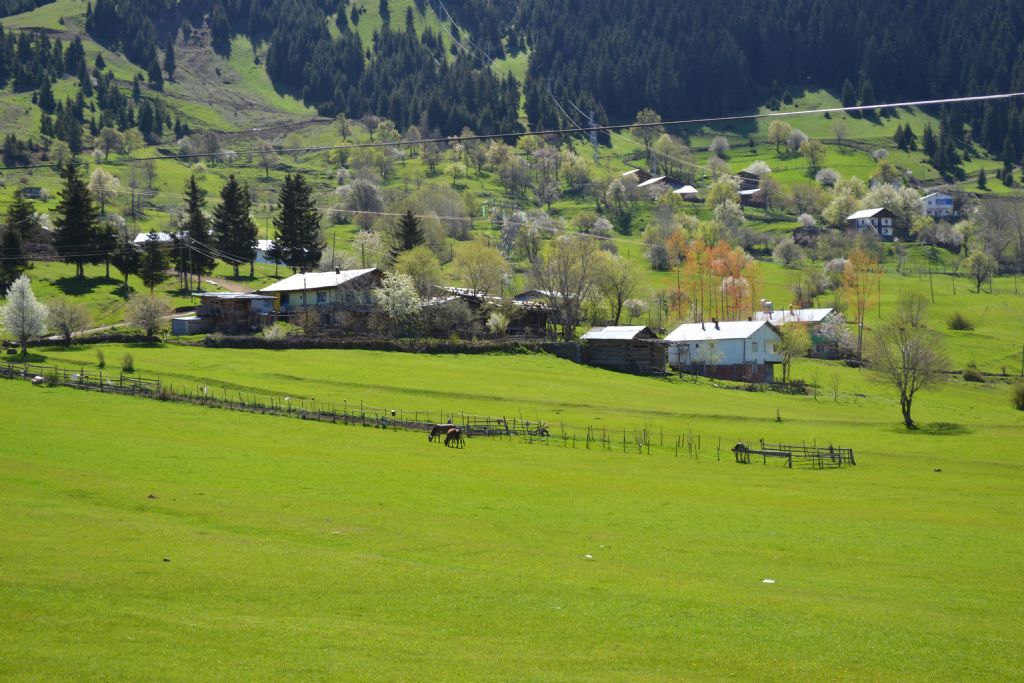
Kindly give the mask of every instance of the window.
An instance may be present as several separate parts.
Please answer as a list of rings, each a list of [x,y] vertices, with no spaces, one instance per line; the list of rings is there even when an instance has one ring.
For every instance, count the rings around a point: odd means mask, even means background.
[[[288,306],[289,304],[289,294],[287,293],[282,293],[281,296],[281,305],[284,306]]]
[[[327,291],[318,291],[316,294],[316,302],[318,305],[327,303]]]
[[[751,342],[751,349],[753,353],[757,353],[758,351],[758,343],[756,342]]]

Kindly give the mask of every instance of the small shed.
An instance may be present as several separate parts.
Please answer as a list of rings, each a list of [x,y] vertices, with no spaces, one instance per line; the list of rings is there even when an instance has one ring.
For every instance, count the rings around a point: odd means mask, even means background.
[[[197,315],[189,315],[172,318],[171,331],[172,335],[177,336],[184,336],[208,333],[212,330],[212,323],[211,319],[202,317]]]
[[[274,296],[245,293],[220,292],[198,293],[200,301],[197,311],[197,315],[210,321],[211,328],[217,332],[246,333],[260,328],[264,320],[273,313]]]
[[[656,333],[646,326],[607,326],[593,328],[581,337],[584,343],[583,356],[584,362],[589,365],[638,374],[656,374],[664,372],[667,362],[667,349],[660,341]]]

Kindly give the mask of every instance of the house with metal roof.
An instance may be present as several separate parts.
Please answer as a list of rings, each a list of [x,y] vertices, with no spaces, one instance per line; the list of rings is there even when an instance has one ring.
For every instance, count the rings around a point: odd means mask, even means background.
[[[298,273],[259,290],[259,294],[275,296],[275,311],[286,316],[308,311],[317,311],[327,314],[339,311],[365,313],[373,309],[372,290],[380,286],[384,272],[376,268],[352,270],[339,270],[311,273]]]
[[[806,308],[800,309],[792,307],[781,310],[774,310],[770,302],[762,301],[763,310],[754,315],[755,320],[769,322],[775,326],[780,327],[790,324],[797,324],[805,326],[810,336],[811,346],[808,355],[812,357],[825,358],[836,358],[840,355],[839,351],[831,341],[823,337],[818,333],[818,329],[825,320],[836,312],[834,308]]]
[[[668,348],[668,361],[670,366],[675,369],[716,378],[752,382],[770,382],[774,380],[774,365],[782,363],[782,357],[779,351],[781,337],[776,327],[767,321],[731,321],[723,322],[713,319],[709,322],[690,323],[681,325],[667,335],[664,341]]]
[[[258,330],[273,316],[275,297],[269,295],[229,292],[205,292],[194,294],[200,302],[195,313],[172,318],[172,335],[188,335],[215,332],[238,333],[248,333]]]
[[[846,219],[847,226],[851,229],[873,231],[880,239],[891,241],[894,237],[894,223],[895,217],[893,213],[887,209],[880,207],[861,210],[849,215]]]
[[[937,219],[954,217],[956,214],[953,196],[945,192],[937,191],[926,195],[921,198],[924,213],[930,217]]]
[[[582,358],[584,363],[609,369],[640,374],[656,374],[664,372],[667,361],[666,347],[661,343],[656,333],[646,326],[607,326],[592,328],[581,337],[583,348]]]

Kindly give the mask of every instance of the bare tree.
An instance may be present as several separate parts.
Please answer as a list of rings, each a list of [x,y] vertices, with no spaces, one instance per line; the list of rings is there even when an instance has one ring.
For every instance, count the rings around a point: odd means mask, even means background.
[[[152,189],[153,183],[157,175],[157,168],[155,160],[151,159],[145,159],[139,163],[147,183],[147,189]]]
[[[170,316],[174,312],[170,299],[164,296],[150,293],[134,295],[128,300],[126,308],[126,322],[131,325],[142,328],[147,336],[154,336],[163,324],[164,319]]]
[[[72,341],[73,335],[83,331],[89,327],[91,320],[88,309],[83,303],[74,301],[67,298],[61,298],[52,302],[49,307],[49,320],[51,328],[60,334],[65,346],[70,348]]]
[[[874,333],[868,347],[869,366],[881,381],[891,384],[899,393],[902,416],[907,429],[916,429],[911,414],[912,404],[917,392],[941,381],[949,363],[944,353],[941,336],[924,325],[923,314],[927,304],[923,296],[915,292],[901,298],[894,316]]]
[[[976,293],[980,293],[981,287],[986,281],[990,281],[992,277],[998,270],[998,264],[995,258],[986,252],[979,251],[964,259],[962,266],[970,278],[975,282],[976,288]]]
[[[576,327],[580,320],[581,306],[594,290],[597,281],[598,259],[601,252],[595,239],[579,234],[562,236],[552,241],[548,249],[531,264],[531,277],[536,287],[542,291],[557,314],[563,340],[568,341],[574,337]]]
[[[627,260],[621,257],[608,254],[604,259],[600,271],[598,283],[598,289],[608,304],[614,325],[619,325],[623,309],[627,300],[631,299],[639,288],[644,278],[633,262]]]
[[[977,235],[981,242],[985,251],[997,260],[1003,259],[1007,249],[1014,239],[1014,229],[1016,209],[1012,202],[1004,201],[988,201],[978,213],[977,228]]]
[[[877,288],[881,274],[879,263],[873,256],[859,247],[855,247],[850,254],[850,258],[844,265],[842,284],[842,293],[847,302],[853,309],[855,317],[854,321],[857,326],[857,356],[858,360],[862,358],[863,346],[864,324],[867,310],[876,296]]]
[[[257,151],[260,158],[260,163],[265,172],[265,177],[269,178],[269,170],[271,166],[275,166],[278,162],[278,156],[272,143],[266,140],[261,140]]]

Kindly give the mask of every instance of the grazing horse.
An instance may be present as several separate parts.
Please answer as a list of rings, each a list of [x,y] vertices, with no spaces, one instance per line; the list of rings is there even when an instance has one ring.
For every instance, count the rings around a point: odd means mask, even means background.
[[[432,442],[436,439],[440,442],[441,437],[446,435],[450,429],[455,428],[455,424],[436,424],[431,429],[428,436],[428,442]]]
[[[445,438],[445,447],[450,446],[454,441],[455,447],[464,447],[464,440],[462,432],[458,427],[453,427],[447,431]]]

